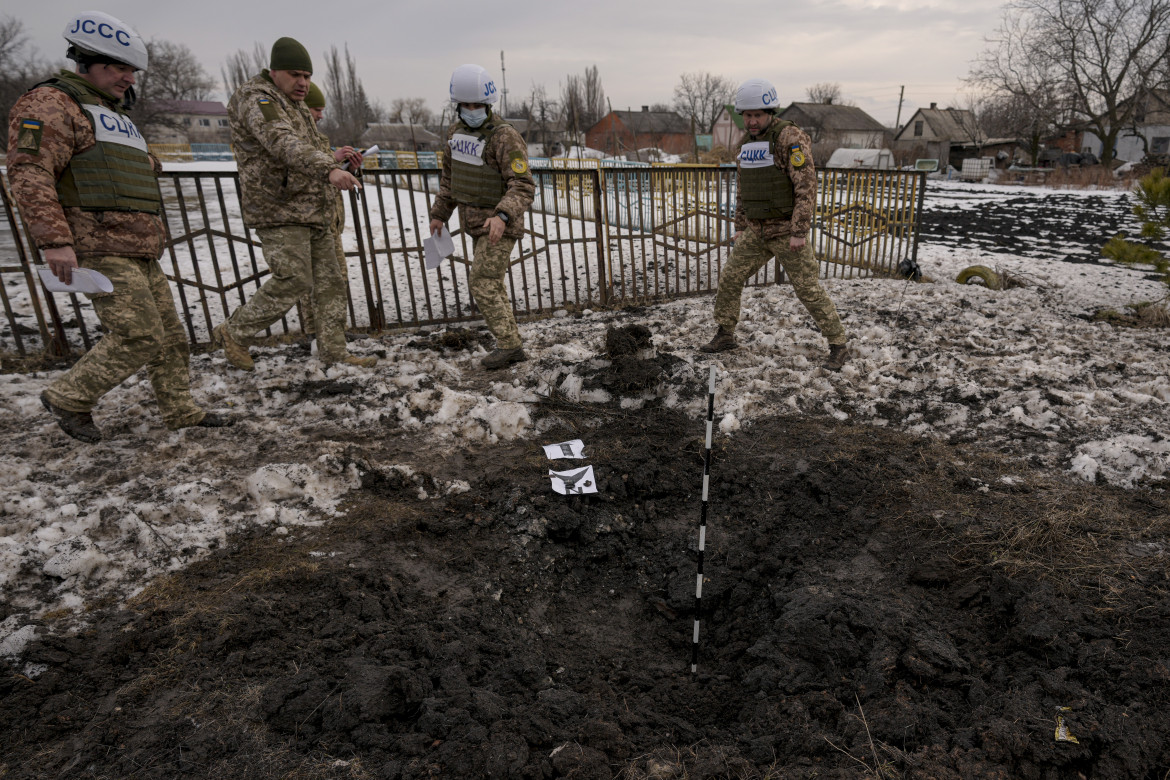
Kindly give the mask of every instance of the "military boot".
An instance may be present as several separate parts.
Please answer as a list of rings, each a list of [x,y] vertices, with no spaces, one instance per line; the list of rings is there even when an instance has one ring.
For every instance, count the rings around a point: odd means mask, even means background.
[[[830,350],[829,355],[824,364],[825,369],[836,372],[841,370],[847,360],[846,351],[846,345],[842,344],[830,345]]]
[[[101,433],[95,424],[90,413],[84,413],[74,412],[60,408],[52,403],[45,392],[41,392],[40,399],[45,409],[56,418],[59,426],[69,436],[86,443],[96,443],[102,440]]]
[[[505,367],[509,365],[527,360],[527,356],[524,352],[522,348],[518,347],[513,349],[497,349],[482,359],[481,363],[485,368],[494,370]]]
[[[212,339],[213,347],[223,349],[227,360],[231,365],[241,370],[250,371],[254,370],[254,362],[246,347],[235,342],[226,331],[225,325],[221,324],[212,331]]]
[[[717,332],[711,341],[707,344],[700,347],[701,351],[708,353],[720,352],[730,350],[736,348],[737,346],[733,331],[719,326]]]

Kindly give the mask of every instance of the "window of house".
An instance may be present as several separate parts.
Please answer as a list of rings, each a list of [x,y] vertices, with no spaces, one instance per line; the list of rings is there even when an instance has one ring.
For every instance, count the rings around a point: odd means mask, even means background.
[[[919,120],[914,123],[914,131],[913,135],[916,137],[923,136],[924,122],[923,120]]]
[[[1151,139],[1150,152],[1153,154],[1165,154],[1170,152],[1170,137],[1154,137]]]
[[[199,122],[199,126],[204,127],[210,127],[210,119],[202,118],[198,120]]]
[[[183,125],[188,127],[191,123],[191,118],[189,117],[184,117],[183,120]]]
[[[227,119],[222,119],[222,118],[216,121],[218,121],[218,126],[221,127],[228,127],[229,123]]]

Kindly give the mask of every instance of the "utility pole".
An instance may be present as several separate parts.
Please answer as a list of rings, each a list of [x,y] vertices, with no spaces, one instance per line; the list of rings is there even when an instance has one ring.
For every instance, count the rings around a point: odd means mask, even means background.
[[[900,94],[898,107],[894,130],[896,135],[900,128],[900,116],[903,102],[904,88],[904,84],[900,88]]]
[[[500,53],[501,65],[501,85],[502,107],[501,117],[507,117],[507,106],[506,99],[507,95],[504,51],[502,49]]]

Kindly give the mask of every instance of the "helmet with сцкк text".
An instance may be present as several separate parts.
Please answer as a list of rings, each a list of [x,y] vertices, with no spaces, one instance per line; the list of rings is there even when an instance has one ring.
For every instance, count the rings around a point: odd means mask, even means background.
[[[777,108],[778,94],[774,84],[764,79],[749,79],[738,87],[735,98],[735,108],[739,113],[748,110],[758,110],[773,111]]]
[[[494,81],[485,69],[480,66],[472,64],[465,64],[456,68],[452,75],[450,85],[450,100],[454,103],[471,103],[494,104],[498,99],[498,93]]]

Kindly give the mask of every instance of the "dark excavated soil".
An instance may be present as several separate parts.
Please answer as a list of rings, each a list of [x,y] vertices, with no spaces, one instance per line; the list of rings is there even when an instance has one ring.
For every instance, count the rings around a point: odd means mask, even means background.
[[[0,665],[0,772],[2,778],[978,778],[1163,780],[1170,772],[1170,613],[1166,494],[1073,484],[970,446],[927,442],[887,430],[793,417],[774,417],[714,441],[698,675],[689,673],[705,423],[668,410],[583,406],[552,398],[536,414],[554,418],[545,443],[581,437],[601,488],[598,495],[566,497],[551,493],[540,442],[516,442],[428,459],[426,442],[398,437],[353,455],[364,476],[340,518],[281,544],[268,535],[246,538],[143,592],[128,608],[96,610],[82,633],[34,643],[20,667]],[[640,387],[662,363],[638,358],[638,332],[614,333],[610,355],[627,366],[594,378],[611,386]],[[468,479],[471,491],[432,499],[437,481]],[[414,463],[415,475],[378,471],[377,463]],[[347,392],[343,382],[317,387],[323,396]],[[1058,739],[1058,717],[1075,741]]]

